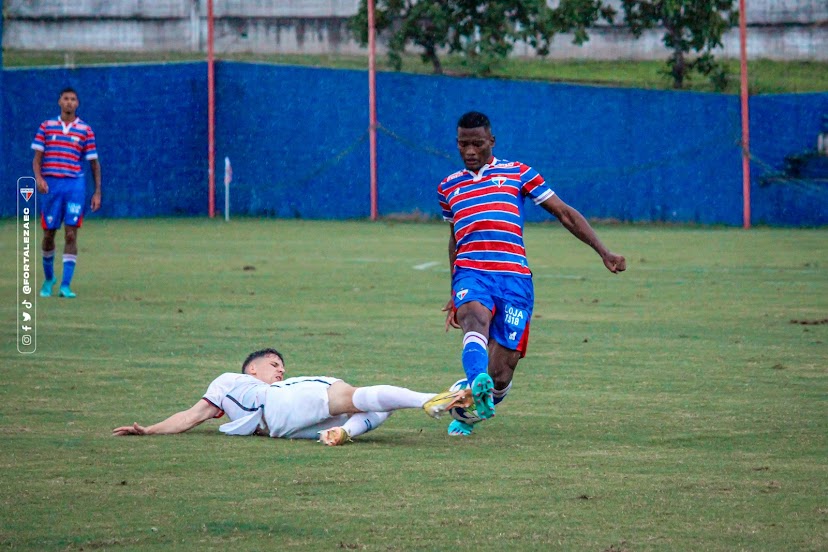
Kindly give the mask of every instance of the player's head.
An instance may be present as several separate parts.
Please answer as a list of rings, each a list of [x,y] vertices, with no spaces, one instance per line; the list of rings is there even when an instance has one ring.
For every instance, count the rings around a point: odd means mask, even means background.
[[[491,131],[491,124],[489,118],[483,113],[472,111],[462,115],[457,124],[457,141],[458,149],[465,166],[469,170],[476,171],[491,160],[492,152],[495,142],[495,138]]]
[[[70,87],[65,87],[60,93],[58,103],[63,113],[74,114],[78,107],[79,103],[79,99],[76,91]]]
[[[271,348],[267,348],[250,353],[242,365],[242,373],[251,375],[270,384],[284,379],[285,370],[283,356],[276,350]]]
[[[278,357],[284,365],[284,360],[282,354],[276,350],[272,348],[266,348],[250,353],[243,362],[241,372],[246,374],[247,367],[254,361],[258,359],[269,355]]]

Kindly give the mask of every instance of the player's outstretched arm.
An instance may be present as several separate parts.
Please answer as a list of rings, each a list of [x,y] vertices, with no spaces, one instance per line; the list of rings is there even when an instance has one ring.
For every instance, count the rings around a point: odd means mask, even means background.
[[[193,428],[207,420],[215,417],[219,412],[218,408],[205,400],[201,400],[189,409],[177,413],[160,422],[150,426],[141,426],[137,422],[130,426],[123,426],[113,429],[112,436],[141,435],[176,434],[185,432]]]
[[[606,268],[614,273],[623,272],[626,268],[625,258],[608,250],[598,237],[594,230],[580,212],[562,201],[554,195],[540,204],[545,210],[556,217],[569,232],[594,249],[600,256]]]

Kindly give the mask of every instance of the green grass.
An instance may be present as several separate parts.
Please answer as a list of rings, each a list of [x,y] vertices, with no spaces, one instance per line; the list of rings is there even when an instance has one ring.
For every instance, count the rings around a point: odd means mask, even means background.
[[[39,299],[37,353],[20,356],[15,348],[15,221],[0,221],[0,299],[0,405],[0,548],[18,550],[528,550],[654,551],[659,550],[825,550],[828,522],[828,325],[791,323],[828,319],[828,243],[825,230],[599,226],[604,241],[629,259],[627,274],[609,275],[596,255],[556,225],[528,225],[526,237],[538,295],[528,356],[520,364],[510,396],[471,439],[448,438],[445,420],[435,421],[414,410],[396,413],[384,426],[344,448],[327,448],[313,442],[224,437],[211,421],[185,435],[148,438],[110,438],[110,428],[135,421],[151,423],[198,401],[214,375],[235,369],[252,348],[275,346],[284,352],[290,374],[335,374],[357,385],[392,383],[425,391],[442,389],[459,377],[460,333],[444,334],[441,307],[447,298],[446,225],[241,219],[228,223],[198,219],[90,220],[81,229],[75,300]],[[411,268],[431,260],[440,263],[426,271]]]
[[[666,68],[666,61],[623,61],[524,59],[505,59],[494,71],[492,76],[496,78],[578,83],[594,85],[656,89],[671,89],[672,81],[663,74]],[[786,62],[761,59],[749,61],[749,86],[752,94],[767,93],[795,93],[828,91],[828,62],[806,61],[792,61]],[[68,52],[5,50],[3,60],[5,67],[14,67],[73,64],[86,65],[107,63],[199,61],[204,60],[204,54],[177,52]],[[313,55],[222,54],[219,59],[363,70],[367,68],[366,56]],[[431,74],[431,66],[422,63],[418,55],[405,56],[402,70],[405,72]],[[739,65],[737,60],[727,60],[729,75],[726,93],[735,94],[739,93]],[[447,57],[444,61],[445,73],[452,75],[466,75],[468,70],[457,57]],[[692,75],[686,89],[698,91],[713,91],[710,83],[702,76]],[[385,56],[378,56],[377,65],[379,71],[392,71]]]

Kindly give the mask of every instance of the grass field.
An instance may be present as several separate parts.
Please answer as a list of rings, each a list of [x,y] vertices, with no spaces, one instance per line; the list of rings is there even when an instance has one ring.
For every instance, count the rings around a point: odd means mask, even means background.
[[[577,83],[593,85],[653,89],[671,89],[673,81],[664,74],[667,66],[664,60],[645,61],[623,60],[556,60],[540,58],[508,58],[495,68],[491,77],[498,78]],[[751,94],[823,92],[828,90],[828,62],[808,61],[781,61],[758,59],[749,61],[749,87]],[[177,52],[72,52],[5,50],[3,60],[5,67],[80,65],[89,65],[110,63],[200,61],[204,60],[204,54]],[[367,70],[367,56],[327,55],[273,55],[240,53],[220,55],[222,60],[235,61],[249,61],[306,66]],[[424,64],[417,55],[404,56],[402,71],[410,73],[432,74],[431,64]],[[726,93],[739,94],[739,60],[727,60],[728,75]],[[446,74],[457,75],[468,75],[468,68],[464,67],[460,58],[449,56],[443,60]],[[691,75],[685,89],[706,92],[714,90],[708,79],[699,75]],[[386,56],[377,56],[378,71],[392,71]]]
[[[826,550],[828,523],[828,238],[825,230],[607,226],[597,228],[606,243],[629,259],[624,275],[608,274],[596,255],[556,225],[528,225],[527,242],[537,295],[529,354],[520,365],[511,395],[471,439],[448,438],[445,420],[435,421],[416,411],[398,412],[382,427],[346,447],[328,448],[314,442],[224,437],[211,421],[182,436],[113,439],[110,428],[135,421],[152,423],[199,400],[213,376],[236,370],[247,351],[269,345],[281,349],[291,375],[337,375],[357,385],[393,383],[425,391],[443,389],[459,377],[460,333],[444,334],[441,307],[448,297],[447,226],[437,224],[253,220],[90,220],[81,231],[75,300],[39,299],[37,353],[20,356],[15,348],[15,220],[0,221],[2,312],[0,400],[0,550],[363,550],[792,551]]]

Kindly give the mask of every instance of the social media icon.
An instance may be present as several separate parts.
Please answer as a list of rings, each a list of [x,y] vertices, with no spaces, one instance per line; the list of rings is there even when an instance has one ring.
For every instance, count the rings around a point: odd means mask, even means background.
[[[31,345],[32,339],[33,338],[29,335],[25,335],[21,336],[21,343],[26,346]]]

